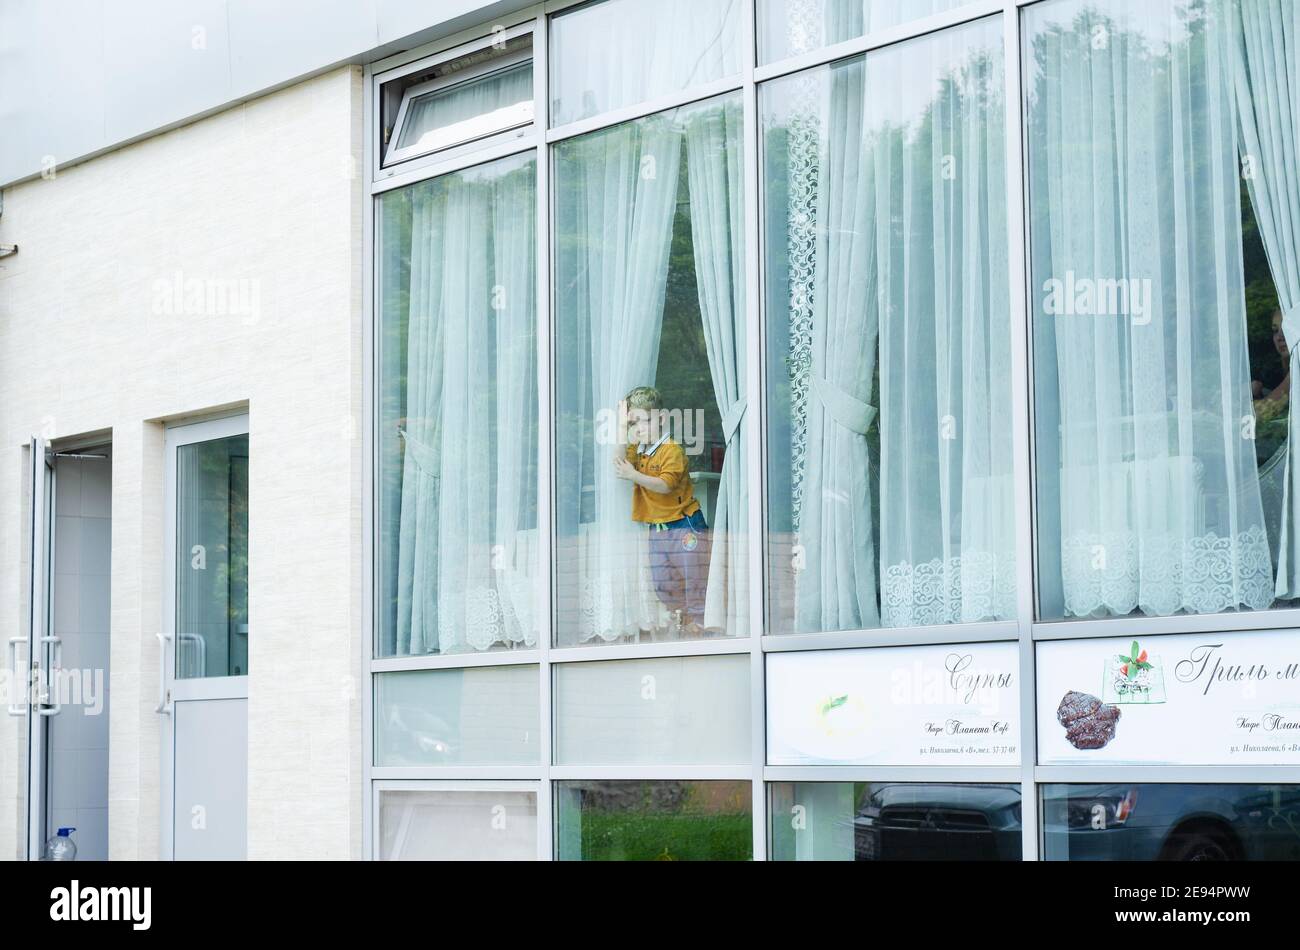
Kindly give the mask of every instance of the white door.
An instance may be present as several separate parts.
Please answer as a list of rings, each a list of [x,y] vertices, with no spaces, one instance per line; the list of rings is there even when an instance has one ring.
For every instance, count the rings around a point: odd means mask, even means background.
[[[179,860],[246,858],[248,641],[248,419],[241,416],[170,428],[167,433],[165,591],[159,711],[164,717],[162,857]]]
[[[31,861],[42,856],[46,828],[47,776],[45,748],[47,719],[58,712],[58,696],[51,686],[51,671],[58,662],[58,645],[51,633],[50,601],[54,476],[48,447],[44,439],[34,437],[30,442],[29,494],[31,500],[28,519],[24,527],[30,554],[28,569],[23,633],[8,639],[8,661],[12,685],[7,714],[24,719],[24,836],[23,855]]]
[[[42,858],[45,843],[61,826],[72,829],[78,860],[103,860],[108,858],[108,699],[111,536],[111,453],[108,445],[86,450],[53,452],[42,438],[30,440],[30,504],[25,543],[29,551],[23,633],[8,640],[8,660],[11,680],[18,688],[10,695],[8,713],[23,719],[23,856],[32,860]]]

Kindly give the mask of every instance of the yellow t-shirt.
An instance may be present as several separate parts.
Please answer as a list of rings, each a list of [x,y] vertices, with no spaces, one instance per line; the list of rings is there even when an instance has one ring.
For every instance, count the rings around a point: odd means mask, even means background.
[[[653,524],[671,523],[693,514],[701,508],[694,496],[693,485],[689,474],[686,454],[680,445],[666,437],[646,455],[641,454],[639,446],[627,445],[626,457],[640,473],[662,479],[669,487],[668,494],[659,494],[634,483],[632,499],[632,521]]]

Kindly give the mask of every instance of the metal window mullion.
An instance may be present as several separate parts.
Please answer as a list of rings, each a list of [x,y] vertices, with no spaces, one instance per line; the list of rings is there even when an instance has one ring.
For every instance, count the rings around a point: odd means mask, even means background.
[[[533,130],[520,135],[517,130],[498,133],[483,140],[456,146],[443,153],[436,153],[410,160],[377,172],[381,177],[371,183],[371,194],[379,194],[401,188],[539,148],[543,142],[534,124]]]
[[[974,784],[995,783],[1017,785],[1021,782],[1022,772],[1019,766],[995,767],[963,766],[959,765],[939,767],[911,766],[817,766],[768,766],[763,773],[765,781],[772,783],[915,783]]]
[[[752,646],[748,638],[733,637],[724,639],[686,640],[639,644],[614,644],[598,646],[554,647],[550,655],[552,664],[560,664],[686,657],[700,657],[745,654],[751,652]]]
[[[537,797],[538,859],[554,861],[554,795],[550,772],[554,760],[552,648],[555,625],[555,561],[553,381],[554,363],[554,312],[551,276],[551,235],[552,203],[550,147],[539,134],[536,156],[537,181],[536,294],[538,405],[538,472],[537,517],[543,585],[539,615],[545,620],[538,635],[539,661],[539,728],[541,757],[541,777]],[[534,33],[534,127],[545,130],[549,120],[549,21],[543,10],[538,16]]]
[[[1111,765],[1088,765],[1079,766],[1046,765],[1037,767],[1035,774],[1036,781],[1041,784],[1223,784],[1300,784],[1300,766],[1259,766]]]
[[[378,315],[376,270],[375,205],[378,199],[367,189],[363,202],[363,235],[362,248],[363,294],[362,427],[363,453],[362,478],[362,559],[363,577],[361,682],[362,699],[362,777],[364,806],[362,810],[362,860],[378,859],[378,845],[374,827],[378,804],[378,793],[372,787],[374,696],[376,681],[372,671],[377,633],[376,606],[377,597],[375,559],[378,552],[375,535],[379,459],[376,440],[378,401],[376,388],[379,384],[377,336],[375,330]],[[364,180],[371,183],[378,166],[377,133],[379,87],[368,66],[363,75],[367,86],[363,91],[363,161],[367,164]]]
[[[751,773],[753,861],[768,860],[768,802],[763,775],[766,762],[766,708],[763,628],[765,611],[763,575],[765,530],[763,498],[766,451],[763,429],[763,362],[762,277],[761,273],[759,120],[755,74],[757,41],[755,3],[746,1],[742,33],[744,70],[742,76],[743,194],[745,266],[745,308],[739,319],[745,320],[746,358],[745,388],[747,404],[743,430],[750,461],[746,473],[748,531],[745,539],[749,577],[749,628],[747,632],[750,651],[751,730]]]
[[[1030,362],[1026,228],[1023,113],[1021,107],[1021,43],[1018,8],[1014,0],[1007,0],[1003,12],[1004,91],[1009,287],[1011,338],[1014,479],[1016,497],[1024,501],[1015,507],[1017,603],[1020,648],[1021,792],[1022,858],[1028,861],[1039,859],[1039,808],[1034,772],[1036,757],[1035,678],[1033,627],[1035,606],[1034,585],[1032,497],[1032,414],[1029,399],[1032,371]]]
[[[489,778],[467,779],[447,779],[439,777],[430,778],[391,778],[377,779],[373,782],[376,792],[431,791],[522,791],[535,789],[538,781],[535,777],[528,779],[493,779]]]
[[[541,768],[537,765],[497,765],[447,764],[449,765],[423,766],[415,765],[389,766],[375,765],[372,770],[372,782],[397,781],[435,780],[448,782],[471,781],[513,781],[536,782],[541,779]]]
[[[436,670],[460,670],[504,666],[531,666],[540,662],[541,654],[539,649],[522,650],[496,650],[479,653],[451,654],[422,654],[375,658],[370,661],[370,671],[375,674]]]
[[[548,130],[545,134],[546,141],[552,144],[631,121],[724,95],[741,90],[744,80],[742,74],[658,96],[651,99],[610,110]]]
[[[735,781],[749,782],[753,780],[753,771],[749,764],[668,765],[613,763],[552,765],[549,770],[550,779],[554,781],[601,781],[620,782],[634,781],[643,782],[683,781],[700,782]]]
[[[764,649],[769,652],[804,652],[818,650],[861,649],[880,649],[892,647],[1006,642],[1019,640],[1021,631],[1019,623],[1013,621],[991,623],[942,626],[899,628],[879,628],[871,630],[775,635],[763,637]]]
[[[1035,640],[1097,639],[1118,638],[1130,639],[1135,636],[1156,636],[1180,634],[1225,634],[1249,631],[1266,632],[1300,628],[1300,609],[1284,608],[1251,612],[1183,615],[1160,617],[1123,617],[1034,623]]]

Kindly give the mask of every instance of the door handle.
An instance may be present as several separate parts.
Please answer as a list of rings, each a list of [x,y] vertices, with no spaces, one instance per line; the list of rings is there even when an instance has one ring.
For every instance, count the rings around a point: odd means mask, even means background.
[[[57,677],[62,668],[62,642],[60,637],[56,635],[50,635],[39,638],[42,644],[50,643],[54,645],[53,655],[48,666],[47,698],[53,693],[54,702],[42,705],[37,711],[41,716],[51,716],[56,715],[60,712],[62,707],[59,698],[59,691]]]
[[[18,676],[18,643],[28,643],[28,638],[24,636],[8,638],[8,668],[13,675],[13,683],[21,682],[23,691],[30,685],[30,676]],[[25,716],[28,704],[24,701],[15,703],[11,701],[8,705],[7,711],[10,716]]]
[[[155,708],[154,713],[162,715],[170,715],[171,711],[166,686],[166,643],[173,638],[169,633],[159,632],[156,634],[160,647],[159,670],[159,701]]]

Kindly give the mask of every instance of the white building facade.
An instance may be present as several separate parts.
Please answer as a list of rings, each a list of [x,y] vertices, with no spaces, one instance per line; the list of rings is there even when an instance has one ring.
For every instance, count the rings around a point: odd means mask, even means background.
[[[1276,0],[691,0],[420,5],[374,0],[334,12],[144,11],[98,28],[138,53],[91,61],[97,92],[55,84],[45,116],[11,92],[0,207],[0,430],[9,464],[0,558],[8,713],[0,746],[0,854],[28,860],[68,826],[83,858],[742,860],[1300,858],[1300,508],[1300,439],[1291,438],[1290,372],[1300,333],[1295,76],[1271,38],[1300,39],[1300,15]],[[96,31],[10,13],[11,34],[73,56]]]

